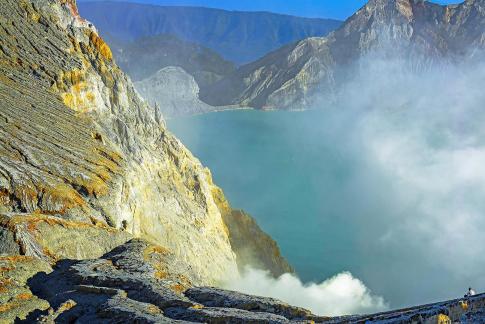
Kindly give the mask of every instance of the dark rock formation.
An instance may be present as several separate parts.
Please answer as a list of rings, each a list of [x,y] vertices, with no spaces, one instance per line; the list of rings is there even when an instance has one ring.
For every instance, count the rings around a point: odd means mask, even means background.
[[[249,296],[213,288],[194,288],[186,291],[188,281],[182,276],[170,276],[170,269],[160,270],[160,264],[171,264],[171,260],[160,260],[168,257],[167,251],[140,240],[132,240],[97,259],[81,261],[63,260],[58,262],[50,273],[40,272],[28,279],[23,289],[29,289],[43,302],[47,301],[52,309],[44,312],[45,306],[27,316],[28,321],[52,319],[56,322],[86,322],[95,323],[107,321],[138,321],[146,323],[173,322],[177,320],[195,322],[228,323],[285,323],[290,319],[301,320],[314,317],[308,311],[290,306],[273,299]]]
[[[44,323],[194,323],[372,323],[376,322],[397,323],[445,323],[449,321],[467,323],[480,323],[484,321],[485,295],[478,295],[473,297],[366,316],[349,316],[333,318],[315,316],[305,309],[290,306],[275,299],[251,296],[235,292],[207,287],[187,289],[187,279],[179,275],[171,275],[173,269],[159,267],[163,264],[169,267],[174,265],[170,252],[141,240],[132,240],[97,259],[80,261],[72,260],[60,260],[52,267],[40,260],[27,257],[0,257],[0,289],[4,289],[4,285],[10,286],[6,293],[0,294],[0,322],[11,322],[17,317],[29,323],[37,322]]]
[[[304,309],[290,306],[275,299],[252,296],[239,293],[212,288],[192,288],[183,293],[189,298],[207,307],[232,308],[255,312],[264,312],[278,315],[290,319],[304,319],[312,316],[310,312]]]
[[[353,70],[347,70],[355,61],[369,53],[382,51],[385,58],[401,58],[409,63],[410,68],[424,69],[437,61],[444,59],[451,62],[466,59],[477,55],[477,51],[485,49],[485,2],[481,0],[469,0],[457,5],[444,6],[421,0],[371,0],[351,17],[337,30],[325,38],[309,38],[285,47],[269,54],[257,61],[241,67],[235,72],[201,93],[201,99],[212,105],[237,105],[271,109],[299,109],[311,107],[314,94],[331,99]]]

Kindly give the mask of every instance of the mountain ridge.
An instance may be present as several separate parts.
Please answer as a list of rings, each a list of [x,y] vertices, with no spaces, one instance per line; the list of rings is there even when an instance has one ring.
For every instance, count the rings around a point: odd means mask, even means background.
[[[342,26],[326,37],[309,38],[281,48],[252,63],[245,65],[201,93],[201,99],[212,105],[236,105],[276,109],[300,109],[312,107],[311,97],[317,93],[321,97],[332,98],[348,75],[347,67],[369,53],[381,50],[389,57],[406,59],[411,58],[418,64],[427,65],[442,59],[460,60],[472,55],[466,50],[471,47],[485,49],[485,17],[484,2],[480,0],[471,0],[455,5],[444,6],[420,0],[372,0],[344,22]]]
[[[162,6],[147,5],[125,2],[80,2],[80,9],[84,16],[98,26],[102,35],[109,33],[121,40],[132,40],[144,36],[152,36],[160,34],[172,34],[186,41],[194,42],[212,49],[227,59],[239,63],[251,61],[285,44],[310,36],[326,34],[340,25],[340,21],[328,19],[306,18],[262,12],[250,12],[230,11],[200,7]]]

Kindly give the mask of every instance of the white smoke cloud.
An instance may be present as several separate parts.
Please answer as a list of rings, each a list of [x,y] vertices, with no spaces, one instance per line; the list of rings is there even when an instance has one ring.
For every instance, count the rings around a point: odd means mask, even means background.
[[[413,271],[403,271],[402,275],[412,288],[419,282],[422,289],[415,295],[426,294],[426,298],[446,298],[457,296],[471,284],[483,291],[485,260],[485,202],[485,114],[483,110],[485,106],[485,64],[479,61],[455,64],[447,63],[435,66],[420,72],[410,70],[408,65],[400,61],[380,60],[371,57],[361,60],[359,72],[343,91],[343,102],[339,105],[347,114],[359,116],[353,124],[346,126],[352,130],[348,136],[354,144],[352,148],[372,169],[389,182],[394,193],[393,210],[389,210],[381,228],[372,231],[377,241],[375,248],[388,254],[401,255],[409,265],[415,262]]]
[[[327,206],[320,215],[310,215],[298,229],[289,230],[279,237],[295,241],[302,238],[297,230],[321,226],[322,237],[334,229],[329,224],[334,216],[341,225],[337,237],[329,243],[344,248],[323,250],[306,243],[319,244],[321,238],[313,237],[297,247],[313,252],[312,268],[318,260],[323,260],[320,268],[323,274],[328,270],[325,260],[335,258],[339,269],[348,269],[377,295],[382,296],[394,308],[461,297],[470,285],[478,291],[485,291],[485,178],[485,60],[457,63],[444,63],[420,72],[413,71],[402,61],[370,56],[360,61],[353,79],[343,90],[337,105],[321,105],[319,112],[304,112],[307,118],[278,119],[282,129],[297,130],[301,133],[295,142],[295,131],[279,134],[288,144],[290,155],[300,155],[309,160],[322,157],[313,150],[330,150],[331,154],[342,156],[342,161],[351,163],[351,170],[337,183],[330,177],[320,175],[327,166],[324,161],[311,161],[311,172],[301,172],[303,184],[315,187],[324,186],[329,180],[336,190],[323,192],[318,203]],[[324,314],[369,312],[359,303],[370,299],[355,297],[333,304],[334,296],[326,285],[302,283],[295,277],[273,279],[251,271],[241,281],[232,283],[227,287],[246,292],[276,297]],[[294,263],[295,269],[305,269],[304,258],[299,259],[287,252],[283,243],[283,252],[301,264]],[[301,198],[289,187],[287,195],[303,206]],[[308,297],[313,290],[331,297]],[[240,179],[255,175],[242,168]],[[349,251],[353,252],[346,255],[331,255],[332,251]],[[325,228],[312,218],[326,219]],[[271,215],[273,206],[269,203],[266,212]],[[257,154],[259,166],[266,161]],[[267,222],[265,230],[271,231],[271,222]],[[255,203],[268,204],[262,197]],[[381,305],[371,298],[371,305]],[[287,181],[283,173],[280,184]],[[237,173],[231,165],[230,174]],[[342,234],[343,226],[350,229]],[[295,283],[295,288],[286,282]]]
[[[362,218],[357,215],[348,215],[349,221],[359,230],[352,234],[362,243],[360,252],[369,258],[356,273],[373,289],[391,301],[392,308],[447,299],[461,296],[470,284],[479,291],[485,290],[485,231],[485,103],[485,61],[463,64],[441,64],[421,72],[413,71],[404,61],[375,58],[370,56],[360,61],[358,71],[342,91],[338,105],[323,111],[320,128],[328,130],[327,138],[310,136],[308,144],[318,146],[318,142],[312,144],[311,140],[331,142],[357,161],[357,176],[347,184],[350,188],[367,188],[368,193],[352,192],[353,196],[338,198],[355,202],[371,197],[382,197],[382,208],[375,214]],[[274,297],[323,315],[337,315],[377,312],[388,306],[381,297],[371,294],[364,284],[349,273],[343,273],[320,283],[302,283],[297,277],[287,274],[275,280],[261,271],[249,270],[240,281],[233,282],[227,287],[248,293]]]
[[[387,305],[382,297],[373,295],[365,285],[359,280],[353,277],[351,273],[347,272],[339,274],[320,283],[303,283],[299,278],[292,274],[284,274],[278,278],[274,278],[267,272],[250,268],[247,268],[239,280],[232,280],[224,286],[224,288],[250,294],[275,298],[292,305],[302,307],[310,310],[315,314],[327,316],[335,316],[340,315],[373,313],[387,309]]]

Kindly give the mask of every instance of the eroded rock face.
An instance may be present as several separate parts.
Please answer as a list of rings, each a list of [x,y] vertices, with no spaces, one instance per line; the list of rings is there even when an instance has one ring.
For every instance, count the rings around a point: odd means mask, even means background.
[[[79,259],[96,258],[133,237],[141,237],[164,247],[172,253],[173,259],[192,284],[216,284],[219,280],[238,275],[236,259],[222,215],[230,214],[232,210],[220,189],[213,184],[211,174],[166,128],[160,110],[147,105],[138,95],[131,82],[114,63],[111,51],[92,25],[79,16],[74,1],[49,0],[27,1],[6,0],[0,9],[0,125],[0,254],[33,256],[49,263],[65,258]],[[193,82],[189,77],[189,87],[196,92]]]
[[[457,5],[444,6],[421,0],[371,0],[346,21],[343,26],[325,38],[309,38],[282,48],[253,63],[243,66],[227,77],[201,93],[201,99],[212,105],[239,105],[267,109],[302,109],[312,107],[316,95],[331,101],[340,87],[346,80],[349,66],[362,57],[371,52],[383,50],[388,57],[399,58],[409,62],[411,68],[425,68],[442,59],[453,61],[475,56],[485,48],[485,2],[481,0],[469,0]]]
[[[17,318],[23,320],[32,312],[36,310],[46,310],[50,307],[48,302],[34,295],[27,285],[27,280],[39,272],[51,272],[50,265],[46,262],[33,257],[21,256],[0,256],[0,322],[5,323],[13,322]]]
[[[158,243],[173,251],[179,261],[192,265],[193,283],[214,284],[228,273],[237,273],[236,258],[231,248],[226,228],[212,194],[214,186],[210,174],[177,139],[167,132],[161,114],[141,100],[129,80],[113,62],[111,51],[88,22],[79,17],[73,1],[20,1],[8,0],[3,2],[0,11],[1,36],[0,67],[1,72],[0,93],[0,211],[5,213],[50,215],[67,220],[93,225],[100,223]],[[39,257],[44,251],[24,250]]]
[[[180,67],[167,67],[160,70],[151,76],[138,82],[135,82],[135,86],[145,100],[150,104],[161,110],[161,113],[167,118],[171,117],[184,116],[205,113],[218,110],[218,108],[210,106],[199,100],[199,88],[194,78]]]

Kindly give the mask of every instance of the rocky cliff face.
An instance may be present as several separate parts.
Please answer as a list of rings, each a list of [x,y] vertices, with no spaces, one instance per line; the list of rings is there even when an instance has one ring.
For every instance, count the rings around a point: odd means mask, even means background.
[[[209,173],[176,138],[166,131],[161,114],[143,102],[136,93],[131,83],[113,62],[111,50],[98,35],[94,27],[77,15],[75,4],[69,1],[7,1],[2,4],[2,82],[0,91],[2,98],[1,176],[2,208],[7,218],[16,212],[31,215],[54,215],[67,220],[115,228],[162,245],[173,251],[180,260],[192,265],[192,272],[187,274],[196,283],[213,283],[227,274],[236,272],[236,259],[229,242],[226,228],[212,194],[215,189]],[[28,250],[30,242],[19,241],[26,254],[44,258],[50,255],[42,245]]]
[[[193,285],[216,284],[219,280],[238,274],[236,255],[231,246],[227,226],[223,223],[221,203],[228,205],[221,190],[213,184],[210,173],[166,128],[160,111],[146,104],[138,95],[131,82],[114,63],[111,50],[99,36],[93,26],[78,15],[75,0],[6,1],[0,7],[0,134],[0,254],[31,256],[51,264],[63,258],[81,259],[98,257],[135,236],[165,247],[173,255],[174,263],[183,264],[174,271]]]
[[[205,113],[218,110],[218,108],[206,104],[199,100],[199,88],[195,79],[181,68],[177,67],[167,67],[160,70],[152,76],[135,83],[135,86],[145,100],[150,104],[157,107],[166,118],[173,117]]]
[[[448,314],[453,319],[482,319],[483,296],[469,300],[469,311],[455,301],[434,308],[430,307],[392,314],[379,314],[374,317],[331,319],[314,316],[307,311],[271,299],[254,297],[212,288],[197,288],[193,286],[213,284],[230,274],[237,275],[238,257],[246,255],[244,240],[270,241],[246,215],[237,218],[220,189],[212,183],[211,175],[166,129],[159,111],[148,106],[139,98],[130,81],[114,64],[111,51],[89,23],[80,18],[73,0],[5,0],[0,7],[0,180],[0,323],[18,321],[45,323],[123,323],[130,322],[153,323],[201,322],[218,323],[277,323],[318,321],[355,322],[371,319],[401,319],[400,315],[432,320]],[[248,255],[258,258],[275,272],[287,266],[281,261],[275,245],[265,252],[263,243]],[[276,258],[268,261],[266,255]]]
[[[312,106],[312,95],[317,94],[331,99],[346,78],[349,65],[369,53],[384,50],[388,57],[400,57],[414,65],[410,68],[424,68],[438,60],[444,59],[452,61],[472,57],[485,48],[485,2],[481,0],[469,0],[457,5],[443,6],[420,0],[371,0],[344,23],[343,26],[325,38],[309,38],[278,50],[255,62],[242,67],[201,94],[201,98],[206,102],[213,105],[224,105],[233,104],[260,108],[293,109],[307,108]]]

